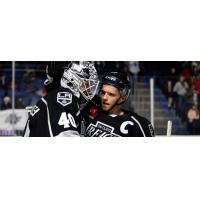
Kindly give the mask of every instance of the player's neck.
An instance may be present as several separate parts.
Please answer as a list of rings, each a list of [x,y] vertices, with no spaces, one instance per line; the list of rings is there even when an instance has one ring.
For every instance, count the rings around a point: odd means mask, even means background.
[[[113,114],[119,116],[120,116],[124,115],[124,111],[120,108],[122,107],[118,105],[114,107],[109,113],[109,114]]]

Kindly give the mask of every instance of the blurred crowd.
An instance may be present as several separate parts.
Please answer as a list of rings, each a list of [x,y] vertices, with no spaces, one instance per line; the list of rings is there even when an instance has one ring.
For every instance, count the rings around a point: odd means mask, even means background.
[[[38,99],[42,96],[44,91],[43,90],[43,80],[45,77],[45,61],[44,63],[40,62],[16,62],[16,74],[14,87],[15,89],[15,108],[20,109],[20,108],[24,108],[29,105],[34,105]],[[0,106],[1,110],[10,109],[12,106],[12,86],[13,88],[12,81],[12,63],[10,62],[0,62]]]
[[[160,87],[166,96],[168,103],[168,109],[175,109],[177,115],[181,118],[182,122],[187,122],[188,132],[191,134],[195,134],[200,133],[200,119],[199,115],[200,105],[200,63],[199,61],[192,61],[190,62],[168,62],[168,66],[164,70],[164,66],[160,66],[160,70],[155,70],[156,72],[154,75],[156,78],[157,83]]]
[[[46,77],[45,70],[47,65],[53,64],[52,62],[44,61],[38,61],[40,62],[35,61],[31,62],[24,61],[22,62],[16,62],[15,85],[14,84],[15,92],[15,108],[19,109],[34,105],[40,98],[46,94],[46,92],[43,84]],[[12,62],[0,62],[0,110],[10,109],[12,106],[12,100],[11,102],[12,94]],[[110,71],[119,71],[129,73],[134,76],[137,76],[139,66],[138,62],[127,62],[123,61],[115,62],[110,61],[106,62],[102,61],[95,61],[95,65],[100,76],[101,76]],[[54,62],[56,65],[65,64],[64,60],[59,62]]]

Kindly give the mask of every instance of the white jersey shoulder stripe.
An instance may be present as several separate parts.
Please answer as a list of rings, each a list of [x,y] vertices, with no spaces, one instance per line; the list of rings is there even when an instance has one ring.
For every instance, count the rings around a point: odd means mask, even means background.
[[[29,122],[29,121],[28,119],[25,129],[24,137],[29,137],[30,135]]]
[[[135,117],[131,116],[131,117],[138,125],[144,137],[146,137],[145,133],[140,123]]]
[[[47,101],[43,98],[41,100],[45,103],[47,110],[47,117],[48,125],[49,129],[50,137],[53,137],[53,133],[51,128],[50,117],[48,106],[48,105]]]

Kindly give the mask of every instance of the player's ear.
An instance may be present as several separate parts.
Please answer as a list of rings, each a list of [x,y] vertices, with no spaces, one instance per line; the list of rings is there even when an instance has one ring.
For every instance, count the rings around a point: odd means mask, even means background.
[[[119,104],[121,104],[126,101],[127,96],[126,98],[126,96],[121,96],[119,100],[118,101]]]

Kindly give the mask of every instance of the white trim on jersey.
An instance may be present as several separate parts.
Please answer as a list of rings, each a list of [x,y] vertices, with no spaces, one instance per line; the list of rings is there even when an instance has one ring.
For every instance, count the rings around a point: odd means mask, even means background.
[[[144,137],[146,137],[145,133],[141,125],[137,119],[132,116],[131,117],[138,125]]]
[[[25,130],[24,137],[29,137],[30,136],[30,132],[29,125],[30,120],[28,120],[26,125]]]
[[[48,106],[48,104],[44,98],[41,98],[41,100],[45,103],[47,110],[47,117],[48,125],[49,129],[50,137],[53,137],[52,128],[51,130],[50,116]]]
[[[76,114],[76,116],[79,116],[80,114],[80,109]]]

